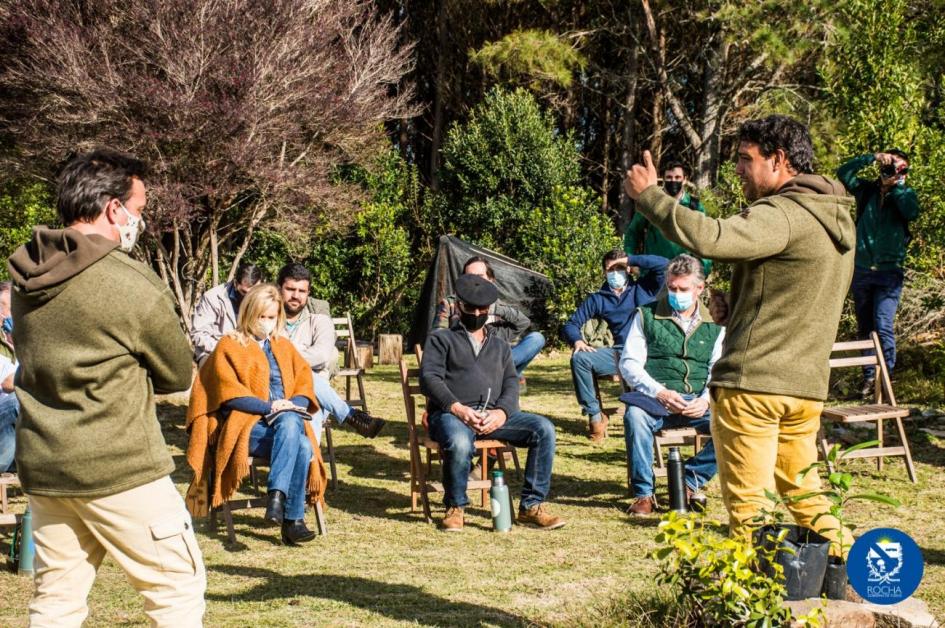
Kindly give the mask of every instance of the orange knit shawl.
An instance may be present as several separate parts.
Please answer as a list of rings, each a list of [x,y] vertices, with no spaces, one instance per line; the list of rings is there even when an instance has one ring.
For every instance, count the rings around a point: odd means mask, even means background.
[[[196,474],[185,496],[187,507],[193,516],[207,516],[209,512],[207,489],[210,466],[208,455],[211,445],[216,444],[212,507],[218,507],[235,492],[249,472],[249,440],[252,427],[260,420],[259,416],[233,410],[222,424],[219,418],[222,403],[238,397],[252,396],[262,399],[269,398],[269,364],[264,352],[255,340],[243,347],[234,337],[227,335],[222,338],[215,349],[200,369],[192,389],[186,420],[186,428],[190,434],[186,460]],[[286,398],[302,395],[309,399],[309,413],[317,410],[310,367],[288,339],[279,336],[271,341],[271,348],[281,372]],[[327,481],[325,466],[310,421],[305,421],[305,431],[312,445],[313,455],[309,472],[307,490],[309,503],[324,502],[324,493]]]

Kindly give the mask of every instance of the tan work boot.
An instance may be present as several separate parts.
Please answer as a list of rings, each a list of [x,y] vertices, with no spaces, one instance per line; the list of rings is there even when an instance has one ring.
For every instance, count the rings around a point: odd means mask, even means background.
[[[521,524],[546,530],[551,530],[563,527],[565,525],[565,521],[559,517],[549,514],[545,509],[545,504],[541,503],[526,510],[519,510],[517,521]]]
[[[607,432],[608,420],[607,415],[601,413],[599,421],[589,421],[588,426],[588,437],[592,442],[599,443],[604,441],[607,437]]]
[[[447,509],[446,514],[439,524],[440,530],[447,532],[455,532],[462,531],[464,524],[464,508],[460,507],[451,507]]]
[[[636,498],[627,510],[627,513],[632,516],[644,516],[651,515],[656,509],[656,503],[653,494],[645,497]]]

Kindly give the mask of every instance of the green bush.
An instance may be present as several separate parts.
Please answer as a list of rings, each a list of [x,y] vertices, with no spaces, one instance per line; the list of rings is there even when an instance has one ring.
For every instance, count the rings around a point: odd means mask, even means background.
[[[549,205],[534,208],[527,217],[527,227],[521,234],[520,260],[535,270],[547,274],[551,280],[554,291],[553,297],[547,302],[547,327],[555,329],[565,322],[584,298],[590,293],[598,289],[602,281],[601,260],[604,253],[619,246],[620,242],[609,220],[600,210],[600,201],[591,191],[580,187],[556,187]]]
[[[740,626],[757,628],[788,625],[791,620],[791,612],[784,604],[785,591],[781,567],[774,559],[774,551],[754,547],[750,541],[724,537],[714,530],[720,527],[718,522],[706,520],[704,514],[679,515],[671,511],[660,523],[656,540],[660,547],[651,554],[660,564],[661,569],[658,582],[670,586],[689,619],[706,626]],[[799,626],[821,626],[822,613],[818,607],[810,615],[794,618]],[[775,578],[768,577],[761,570],[761,560],[766,560],[777,574]],[[786,532],[785,528],[774,546],[778,545]]]
[[[620,245],[612,224],[600,209],[600,200],[591,190],[580,185],[580,154],[571,138],[558,134],[551,116],[542,111],[534,97],[524,90],[506,91],[496,88],[471,113],[468,121],[452,126],[443,148],[444,164],[441,175],[441,194],[432,202],[431,221],[439,233],[453,233],[463,239],[501,252],[550,277],[555,291],[547,302],[547,318],[536,321],[552,337],[585,296],[598,288],[601,279],[600,260],[605,251]]]
[[[38,182],[13,181],[5,182],[0,188],[0,254],[4,261],[21,245],[29,240],[33,226],[40,224],[51,225],[58,221],[51,196],[46,185]],[[4,262],[0,271],[0,278],[8,278],[7,266]]]

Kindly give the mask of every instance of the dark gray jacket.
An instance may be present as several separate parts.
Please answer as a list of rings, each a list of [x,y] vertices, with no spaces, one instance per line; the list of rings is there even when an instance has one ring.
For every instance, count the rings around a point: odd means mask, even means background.
[[[523,313],[517,309],[498,300],[489,309],[489,320],[487,324],[488,329],[511,344],[517,344],[532,325],[530,319]],[[438,305],[433,324],[433,329],[446,329],[459,321],[459,311],[456,296],[450,295]]]
[[[465,328],[458,323],[447,329],[434,330],[428,337],[425,344],[421,366],[420,383],[421,390],[429,399],[429,412],[448,412],[455,401],[477,409],[489,396],[488,409],[497,408],[502,409],[508,417],[519,411],[519,393],[518,378],[511,358],[510,345],[487,328],[486,338],[478,355],[475,354]]]

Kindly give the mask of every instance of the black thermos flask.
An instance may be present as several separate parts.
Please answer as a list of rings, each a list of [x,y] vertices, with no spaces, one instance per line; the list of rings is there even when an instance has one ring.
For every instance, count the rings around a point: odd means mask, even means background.
[[[687,513],[686,487],[684,479],[684,466],[679,447],[670,447],[669,450],[667,474],[671,510],[680,513]]]

